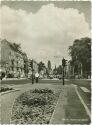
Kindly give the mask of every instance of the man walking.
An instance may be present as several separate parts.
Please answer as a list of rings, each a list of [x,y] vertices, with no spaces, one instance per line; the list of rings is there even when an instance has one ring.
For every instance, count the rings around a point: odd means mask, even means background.
[[[38,83],[39,75],[38,71],[35,75],[36,81],[36,83]]]

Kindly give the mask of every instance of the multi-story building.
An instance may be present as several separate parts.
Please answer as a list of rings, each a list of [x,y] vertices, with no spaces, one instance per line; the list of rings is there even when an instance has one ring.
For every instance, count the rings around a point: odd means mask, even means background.
[[[1,47],[1,58],[0,63],[2,71],[3,71],[7,74],[11,73],[14,74],[15,78],[19,73],[19,76],[24,76],[25,74],[25,57],[27,61],[27,57],[26,54],[19,50],[16,50],[13,45],[13,44],[9,42],[5,39],[0,41]]]

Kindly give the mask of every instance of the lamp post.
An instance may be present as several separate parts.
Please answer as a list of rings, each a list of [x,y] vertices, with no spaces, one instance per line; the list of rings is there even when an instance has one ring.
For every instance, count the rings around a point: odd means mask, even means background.
[[[32,84],[34,84],[34,80],[33,71],[34,71],[33,66],[33,60],[32,58],[31,62],[32,74]]]
[[[63,86],[65,84],[64,79],[64,69],[66,65],[66,61],[63,57],[62,61],[63,71]]]

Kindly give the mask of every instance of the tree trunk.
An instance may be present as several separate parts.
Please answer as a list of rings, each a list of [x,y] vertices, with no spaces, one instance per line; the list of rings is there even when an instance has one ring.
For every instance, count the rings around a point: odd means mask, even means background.
[[[75,75],[74,70],[74,65],[73,68],[73,77]]]
[[[81,76],[83,76],[82,66],[82,62],[81,65]]]

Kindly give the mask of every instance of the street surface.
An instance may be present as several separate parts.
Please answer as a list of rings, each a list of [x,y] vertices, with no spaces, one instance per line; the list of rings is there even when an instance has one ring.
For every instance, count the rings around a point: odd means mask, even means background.
[[[77,88],[79,93],[88,109],[90,112],[91,106],[91,84],[90,80],[65,80],[65,87],[66,93],[64,97],[65,100],[67,97],[67,103],[65,107],[65,114],[63,119],[64,123],[88,123],[90,120],[85,109],[83,105],[78,97],[78,96],[73,86],[74,85],[76,85]],[[8,81],[6,82],[8,86],[12,87],[19,90],[20,91],[12,92],[7,94],[1,95],[1,113],[2,115],[0,116],[1,118],[1,123],[5,124],[9,124],[10,123],[11,109],[15,99],[22,93],[31,89],[38,88],[42,88],[46,87],[54,89],[53,88],[53,86],[57,88],[58,87],[63,87],[62,82],[62,80],[56,80],[58,79],[52,80],[48,80],[44,79],[46,80],[39,80],[39,83],[36,83],[32,85],[30,81],[26,80],[22,81],[22,82],[19,80],[15,82],[16,81],[10,82]],[[85,89],[87,90],[89,91],[85,91]],[[23,81],[23,85],[22,83]],[[81,88],[82,86],[82,90]],[[83,88],[84,86],[84,90]],[[2,83],[3,85],[3,82]],[[4,83],[5,85],[5,82]],[[84,120],[85,119],[87,120]]]
[[[91,110],[91,80],[80,80],[82,79],[72,80],[73,79],[70,80],[66,79],[65,81],[65,85],[72,85],[72,84],[77,86],[78,88],[78,92],[79,90],[80,94],[82,97],[87,106],[88,106],[89,110]],[[62,80],[41,80],[40,83],[44,83],[44,84],[48,82],[48,83],[56,85],[59,84],[57,85],[62,85]],[[87,91],[88,92],[85,92],[85,88]],[[83,90],[83,88],[84,88],[84,89]]]

